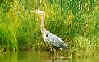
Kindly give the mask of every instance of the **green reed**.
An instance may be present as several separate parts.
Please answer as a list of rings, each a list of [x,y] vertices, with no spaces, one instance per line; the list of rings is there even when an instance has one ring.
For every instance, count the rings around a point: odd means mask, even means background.
[[[37,15],[31,12],[31,10],[39,9],[45,11],[46,15],[45,21],[45,25],[46,29],[47,29],[51,32],[62,38],[63,38],[64,41],[69,44],[70,50],[73,52],[82,53],[82,51],[86,51],[88,53],[94,53],[99,46],[98,45],[99,29],[98,24],[99,24],[98,20],[99,12],[99,7],[97,4],[96,6],[96,1],[92,0],[72,0],[71,1],[67,0],[33,0],[29,1],[25,0],[11,0],[13,1],[8,0],[4,1],[6,0],[0,2],[0,48],[16,48],[20,49],[29,48],[38,48],[45,47],[42,36],[41,37],[40,28],[40,22],[39,15]]]

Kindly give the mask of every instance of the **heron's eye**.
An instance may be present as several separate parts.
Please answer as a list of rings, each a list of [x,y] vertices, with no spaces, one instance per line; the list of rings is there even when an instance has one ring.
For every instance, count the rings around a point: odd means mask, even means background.
[[[46,34],[46,37],[48,37],[48,34]]]

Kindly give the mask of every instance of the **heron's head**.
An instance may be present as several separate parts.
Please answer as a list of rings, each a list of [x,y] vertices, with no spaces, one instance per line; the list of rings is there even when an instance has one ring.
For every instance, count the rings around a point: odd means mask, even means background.
[[[34,10],[33,12],[39,15],[40,19],[43,17],[45,17],[45,12],[40,10]]]
[[[39,10],[35,10],[35,13],[40,15],[42,16],[46,13],[43,11]]]

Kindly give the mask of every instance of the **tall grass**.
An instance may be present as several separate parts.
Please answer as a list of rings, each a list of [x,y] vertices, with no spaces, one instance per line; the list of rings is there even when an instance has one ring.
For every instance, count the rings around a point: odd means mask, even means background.
[[[38,48],[45,47],[43,43],[43,40],[41,36],[40,29],[40,22],[38,16],[38,15],[31,13],[31,10],[39,9],[45,11],[46,15],[45,21],[45,25],[46,29],[47,29],[51,32],[62,38],[63,38],[63,40],[69,44],[69,46],[73,52],[77,52],[82,53],[79,51],[85,51],[89,53],[90,52],[95,52],[98,48],[99,38],[98,40],[99,34],[99,29],[98,24],[99,24],[98,20],[99,12],[99,6],[97,5],[95,0],[11,0],[13,1],[7,0],[5,0],[0,2],[0,47],[3,48],[32,48]]]

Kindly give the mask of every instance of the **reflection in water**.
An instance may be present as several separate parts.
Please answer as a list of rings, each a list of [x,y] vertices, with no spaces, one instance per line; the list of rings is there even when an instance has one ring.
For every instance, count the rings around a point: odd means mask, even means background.
[[[0,62],[95,62],[93,61],[97,62],[97,60],[99,56],[98,56],[95,58],[91,57],[87,58],[88,57],[84,58],[77,57],[73,55],[72,56],[72,57],[65,56],[61,55],[60,57],[60,55],[52,54],[48,52],[44,51],[21,51],[17,52],[7,52],[7,54],[5,55],[0,55]],[[95,59],[95,60],[94,61],[94,59]]]
[[[70,62],[70,59],[66,59],[68,58],[65,59],[66,58],[62,56],[58,56],[57,54],[57,56],[48,52],[44,52],[43,50],[43,52],[39,51],[21,51],[17,52],[9,52],[5,55],[0,56],[0,62]]]

